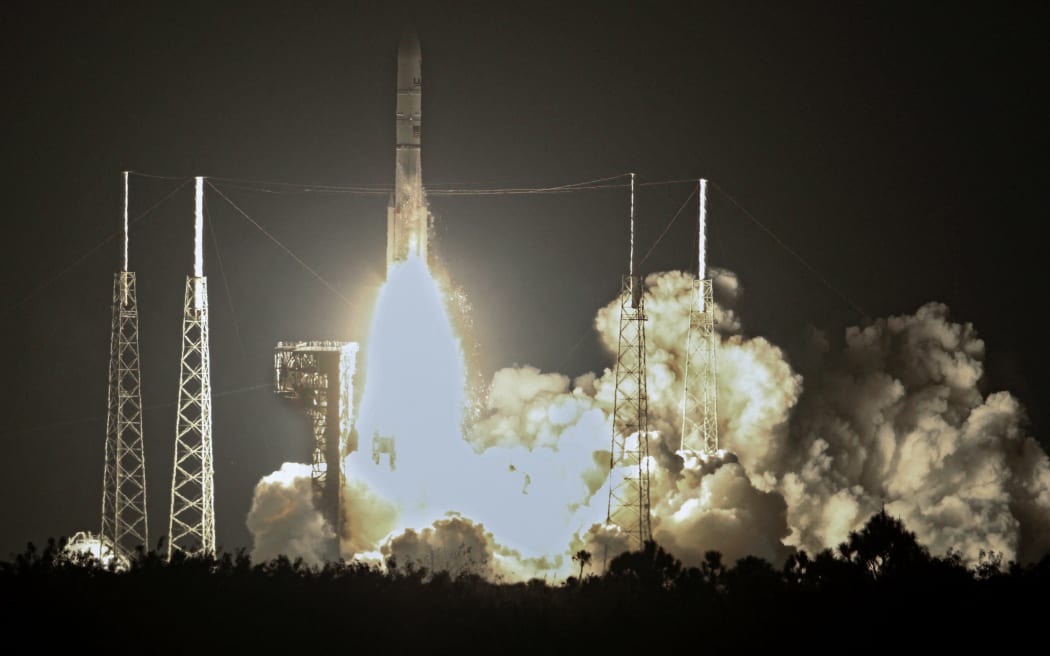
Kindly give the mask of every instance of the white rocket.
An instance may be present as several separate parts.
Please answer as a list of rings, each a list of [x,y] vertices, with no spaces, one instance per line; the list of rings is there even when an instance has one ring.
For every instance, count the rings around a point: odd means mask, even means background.
[[[397,75],[395,188],[388,211],[387,271],[413,254],[427,265],[429,217],[421,173],[421,51],[417,35],[409,29],[402,37],[399,45]]]

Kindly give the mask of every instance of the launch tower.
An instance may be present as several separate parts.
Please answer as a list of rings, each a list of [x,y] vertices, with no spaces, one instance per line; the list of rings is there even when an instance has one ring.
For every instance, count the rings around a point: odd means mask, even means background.
[[[148,528],[142,422],[141,387],[136,289],[136,274],[128,270],[128,172],[123,172],[123,250],[122,269],[114,275],[110,354],[108,380],[108,402],[100,544],[111,543],[122,555],[130,553],[139,545],[148,548]]]
[[[210,367],[207,279],[203,274],[203,177],[196,177],[194,276],[188,276],[186,281],[177,419],[169,528],[168,559],[177,550],[215,555],[215,532]]]
[[[340,492],[342,485],[341,451],[344,444],[349,440],[353,425],[353,376],[355,371],[358,348],[357,342],[320,341],[302,342],[278,342],[274,354],[274,390],[277,395],[297,402],[305,411],[311,421],[313,441],[311,465],[311,477],[315,505],[336,534],[336,542],[329,554],[333,560],[339,557],[338,541],[343,523],[340,506]]]
[[[682,417],[681,445],[679,453],[687,462],[712,455],[718,451],[717,392],[716,376],[717,366],[717,338],[714,328],[713,280],[706,278],[706,193],[707,181],[702,179],[699,183],[698,222],[698,270],[694,297],[690,312],[690,321],[687,342]]]
[[[624,277],[620,297],[620,314],[617,361],[615,371],[614,403],[607,515],[607,525],[617,527],[630,537],[631,548],[640,549],[651,539],[649,481],[649,459],[647,411],[645,335],[645,315],[641,280],[634,271],[634,187],[635,175],[630,173],[630,250],[628,275]]]

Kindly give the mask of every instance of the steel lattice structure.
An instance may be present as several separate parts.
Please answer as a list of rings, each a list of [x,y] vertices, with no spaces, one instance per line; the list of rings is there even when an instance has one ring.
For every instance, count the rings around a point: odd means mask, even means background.
[[[717,392],[716,378],[717,360],[717,338],[715,328],[712,279],[695,281],[695,301],[690,310],[690,322],[687,342],[682,416],[681,447],[682,454],[686,456],[711,455],[718,451]]]
[[[111,341],[108,381],[108,402],[103,493],[101,517],[101,540],[111,542],[124,554],[129,554],[138,546],[148,547],[148,526],[143,442],[138,320],[135,273],[126,271],[115,273],[112,310]]]
[[[649,450],[648,441],[645,342],[645,316],[640,277],[624,276],[620,300],[620,313],[618,351],[615,373],[614,403],[607,519],[607,525],[616,527],[630,538],[632,548],[640,549],[651,539]]]
[[[325,341],[279,342],[274,352],[274,391],[280,396],[298,402],[311,421],[313,442],[311,465],[311,478],[315,505],[332,528],[336,536],[331,553],[332,560],[339,557],[339,537],[342,533],[343,523],[340,501],[340,492],[342,488],[341,452],[353,428],[352,406],[353,400],[352,378],[356,367],[358,344],[353,342]]]
[[[215,551],[215,532],[210,367],[207,286],[205,277],[188,277],[186,285],[177,420],[169,528],[168,559],[176,549],[213,555]]]

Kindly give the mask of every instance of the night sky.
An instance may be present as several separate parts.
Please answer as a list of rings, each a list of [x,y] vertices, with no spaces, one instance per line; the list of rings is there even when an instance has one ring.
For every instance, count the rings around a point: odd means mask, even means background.
[[[119,227],[122,169],[172,178],[131,177],[131,217],[136,217],[192,176],[332,185],[392,185],[396,49],[405,24],[416,26],[423,51],[423,182],[437,187],[542,187],[637,172],[639,183],[710,177],[710,263],[737,272],[745,289],[739,308],[746,334],[766,336],[795,356],[810,325],[840,341],[845,326],[943,301],[956,321],[973,322],[987,345],[985,392],[1008,388],[1027,405],[1034,435],[1050,447],[1045,311],[1046,249],[1041,234],[1050,182],[1047,87],[1050,11],[1045,3],[990,4],[982,13],[960,13],[955,3],[611,3],[273,3],[25,3],[4,11],[5,253],[0,269],[6,287],[0,473],[0,559],[34,541],[99,528],[112,275],[120,266],[118,238],[91,251]],[[317,281],[214,193],[207,191],[206,271],[210,285],[217,539],[227,549],[252,545],[244,522],[255,482],[285,462],[309,460],[307,420],[271,394],[272,347],[278,339],[364,339],[385,262],[386,196],[316,193],[265,194],[215,180],[224,193],[337,289],[346,301]],[[626,190],[614,189],[545,196],[432,197],[441,260],[472,303],[483,378],[504,365],[527,364],[573,376],[611,364],[590,327],[596,310],[614,297],[627,264]],[[151,543],[167,532],[183,291],[192,267],[193,193],[188,184],[131,228],[131,268],[138,276]],[[640,187],[637,199],[639,255],[646,253],[692,190],[689,183]],[[695,227],[689,207],[641,266],[643,273],[690,267]],[[782,239],[817,275],[763,232],[725,193]]]

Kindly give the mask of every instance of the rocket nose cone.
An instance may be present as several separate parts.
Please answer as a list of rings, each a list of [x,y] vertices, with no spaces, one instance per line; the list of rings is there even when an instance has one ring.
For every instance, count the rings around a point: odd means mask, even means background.
[[[406,27],[401,37],[399,44],[399,49],[398,53],[399,59],[404,58],[418,58],[420,54],[420,46],[417,34],[414,29],[410,27]]]

